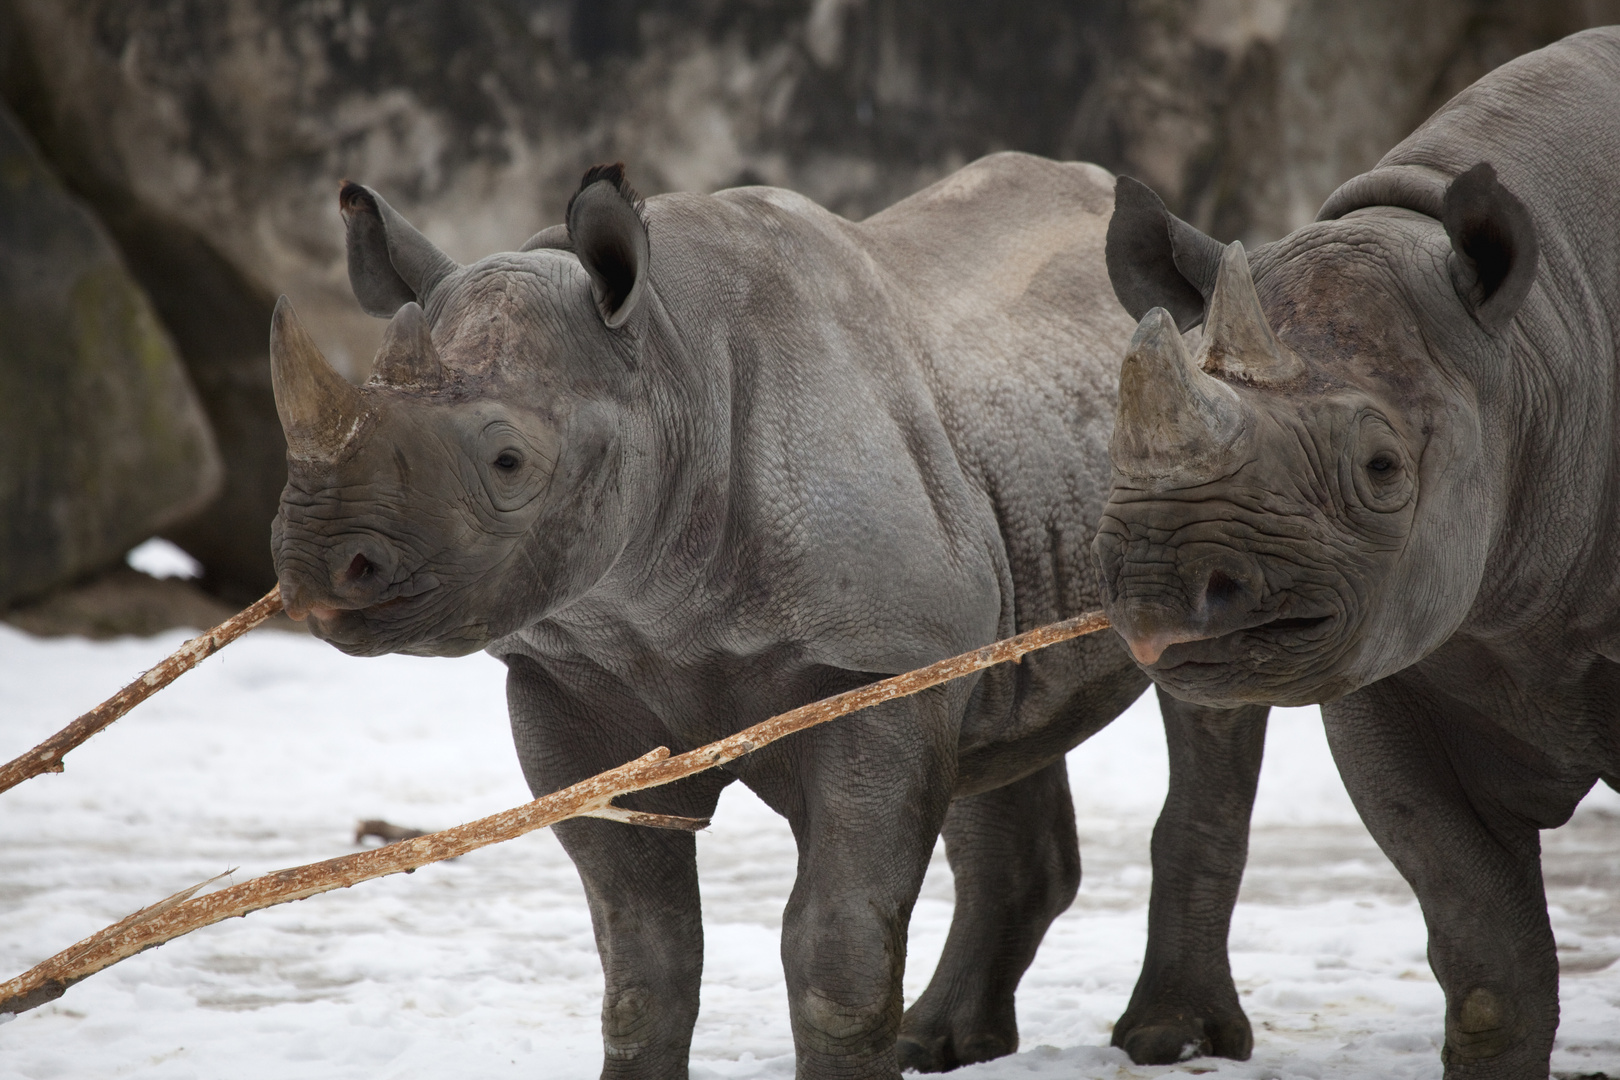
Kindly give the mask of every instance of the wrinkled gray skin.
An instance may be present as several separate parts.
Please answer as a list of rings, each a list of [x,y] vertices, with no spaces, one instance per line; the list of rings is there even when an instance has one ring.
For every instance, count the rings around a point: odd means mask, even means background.
[[[1089,548],[1107,491],[1116,358],[1132,326],[1109,292],[1102,255],[1113,178],[1097,168],[1007,154],[985,159],[860,225],[785,191],[762,188],[653,197],[639,215],[611,170],[588,173],[568,219],[515,252],[456,267],[366,188],[344,188],[352,282],[367,311],[392,318],[371,385],[353,389],[326,366],[283,303],[271,342],[278,400],[289,439],[289,477],[273,541],[288,610],[346,653],[453,655],[484,648],[506,662],[514,739],[532,791],[545,794],[664,745],[681,752],[808,701],[1099,606]],[[800,1077],[894,1077],[901,1066],[937,1071],[1009,1053],[1018,1045],[1012,993],[1051,920],[1073,900],[1081,870],[1062,754],[1109,722],[1148,684],[1114,635],[1102,633],[791,738],[726,767],[621,800],[629,809],[707,818],[725,784],[740,779],[791,822],[801,856],[781,938]],[[1166,700],[1173,785],[1155,841],[1152,939],[1141,985],[1114,1037],[1141,1060],[1169,1061],[1194,1051],[1246,1058],[1253,1042],[1226,964],[1226,934],[1245,854],[1265,710],[1207,710]],[[606,977],[604,1076],[684,1077],[699,991],[703,947],[692,835],[579,818],[556,827],[585,884]],[[908,916],[941,829],[956,880],[957,910],[941,963],[926,993],[901,1017]]]
[[[1558,968],[1541,879],[1538,830],[1561,825],[1596,780],[1620,777],[1620,113],[1620,29],[1585,32],[1504,66],[1462,93],[1368,173],[1343,185],[1313,224],[1256,253],[1251,286],[1240,249],[1226,249],[1170,217],[1147,190],[1122,179],[1107,252],[1111,277],[1125,306],[1143,320],[1123,366],[1113,487],[1096,542],[1107,609],[1149,675],[1177,698],[1209,705],[1322,703],[1332,751],[1363,820],[1417,893],[1429,928],[1429,959],[1447,997],[1444,1059],[1447,1078],[1545,1078],[1558,1017]],[[1176,333],[1208,318],[1196,357]]]

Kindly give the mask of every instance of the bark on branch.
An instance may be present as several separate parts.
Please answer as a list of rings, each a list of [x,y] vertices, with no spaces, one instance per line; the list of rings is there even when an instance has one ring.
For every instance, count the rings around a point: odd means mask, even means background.
[[[630,811],[611,805],[616,796],[663,785],[729,762],[795,732],[956,679],[1043,648],[1109,627],[1109,621],[1099,611],[1042,627],[921,668],[781,713],[731,736],[674,757],[662,746],[642,757],[511,810],[455,827],[363,852],[269,874],[195,898],[200,885],[155,904],[57,954],[0,987],[0,1013],[18,1013],[56,999],[74,983],[125,958],[192,931],[232,917],[454,857],[575,817],[588,816],[665,828],[701,828],[706,821]],[[273,593],[254,607],[275,600]]]
[[[252,605],[225,622],[188,641],[163,661],[147,671],[99,706],[82,715],[62,730],[0,768],[0,793],[42,772],[64,772],[63,756],[110,725],[136,706],[208,657],[281,610],[279,586]]]

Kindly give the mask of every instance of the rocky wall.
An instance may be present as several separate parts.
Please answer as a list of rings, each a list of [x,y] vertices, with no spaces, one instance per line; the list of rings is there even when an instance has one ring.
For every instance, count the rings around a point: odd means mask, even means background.
[[[91,212],[64,189],[9,111],[0,107],[0,609],[50,590],[120,558],[152,533],[192,516],[218,494],[223,470],[208,423],[164,326],[123,263],[117,248]]]
[[[265,532],[282,479],[280,442],[268,389],[264,339],[274,295],[288,293],[330,358],[354,378],[363,377],[381,328],[356,307],[347,288],[335,191],[344,177],[372,184],[457,260],[511,247],[560,216],[581,172],[592,163],[623,159],[644,194],[764,182],[794,188],[849,216],[862,217],[985,153],[1006,148],[1094,161],[1148,180],[1181,213],[1218,237],[1263,242],[1307,220],[1338,181],[1366,168],[1447,97],[1500,62],[1587,25],[1620,19],[1618,0],[1110,0],[990,4],[956,0],[0,0],[0,88],[72,188],[100,213],[179,346],[215,427],[228,469],[223,497],[174,536],[205,564],[215,588],[253,595],[271,580]]]

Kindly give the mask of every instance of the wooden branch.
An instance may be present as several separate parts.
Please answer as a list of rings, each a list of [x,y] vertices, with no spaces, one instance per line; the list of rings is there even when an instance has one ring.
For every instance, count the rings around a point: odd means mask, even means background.
[[[959,678],[1045,647],[1109,627],[1109,621],[1100,611],[1039,628],[936,663],[779,714],[731,736],[674,757],[662,746],[642,757],[511,810],[439,832],[400,841],[376,849],[276,872],[193,899],[178,894],[90,937],[0,986],[0,1013],[25,1011],[57,998],[74,983],[125,958],[202,927],[230,918],[457,856],[575,817],[594,816],[630,823],[679,828],[701,827],[699,820],[633,812],[610,805],[616,796],[663,785],[729,762],[792,733]]]
[[[42,772],[64,772],[63,756],[110,725],[137,705],[216,652],[282,609],[278,586],[252,605],[225,622],[188,641],[163,661],[126,686],[111,698],[78,718],[66,727],[32,749],[0,767],[0,793]]]
[[[695,818],[633,811],[611,805],[578,816],[595,818],[648,827],[694,832],[706,829],[712,822],[707,818]]]

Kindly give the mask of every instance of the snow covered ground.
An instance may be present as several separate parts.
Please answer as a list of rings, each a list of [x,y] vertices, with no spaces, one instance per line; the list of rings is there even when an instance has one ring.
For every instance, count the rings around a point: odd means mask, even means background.
[[[214,926],[124,962],[0,1028],[0,1078],[531,1077],[580,1080],[597,1076],[600,976],[578,880],[552,835],[542,832],[459,859]],[[69,756],[67,769],[0,795],[0,978],[7,977],[145,904],[231,867],[244,877],[349,851],[360,817],[436,829],[515,805],[527,798],[507,732],[501,666],[491,658],[354,660],[304,636],[257,630]],[[1078,902],[1054,927],[1019,992],[1023,1053],[957,1073],[964,1080],[1161,1076],[1360,1078],[1438,1077],[1443,1000],[1424,960],[1424,931],[1413,897],[1359,825],[1332,767],[1314,709],[1273,713],[1248,875],[1231,938],[1234,968],[1258,1041],[1250,1063],[1204,1059],[1169,1068],[1135,1068],[1106,1042],[1136,977],[1145,937],[1148,835],[1166,784],[1162,735],[1151,695],[1070,758],[1086,874]],[[724,797],[714,827],[699,838],[709,956],[691,1071],[700,1080],[792,1077],[791,1043],[776,939],[795,861],[787,826],[735,784]],[[1546,867],[1564,969],[1558,1073],[1620,1072],[1620,797],[1600,789],[1565,828],[1546,835]],[[175,647],[186,635],[105,643],[35,639],[0,624],[0,759],[32,745]],[[943,942],[952,905],[949,872],[938,854],[913,920],[906,994],[920,993]]]

